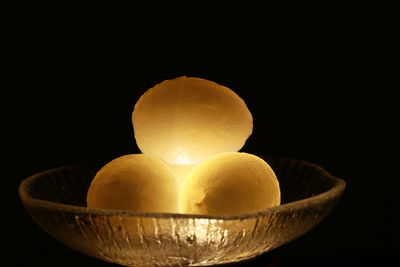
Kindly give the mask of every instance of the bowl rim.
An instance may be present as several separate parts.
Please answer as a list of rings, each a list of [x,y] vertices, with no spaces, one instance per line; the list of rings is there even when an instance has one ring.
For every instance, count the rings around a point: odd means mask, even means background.
[[[122,216],[170,219],[204,219],[227,220],[235,220],[255,218],[273,213],[281,213],[290,212],[305,206],[317,205],[323,202],[329,201],[333,199],[338,199],[343,193],[347,184],[344,179],[334,176],[322,167],[316,164],[307,161],[283,157],[276,157],[280,159],[295,161],[299,163],[307,165],[314,168],[322,173],[332,184],[331,188],[321,193],[302,199],[286,203],[259,211],[234,215],[208,215],[194,214],[172,213],[142,213],[126,210],[114,210],[95,208],[90,208],[83,206],[79,206],[61,203],[42,199],[34,198],[29,194],[29,185],[44,175],[69,169],[87,167],[92,166],[89,164],[81,164],[67,165],[42,171],[34,174],[23,180],[20,184],[18,191],[21,201],[25,206],[50,209],[60,211],[64,211],[73,212],[78,214],[110,216]]]

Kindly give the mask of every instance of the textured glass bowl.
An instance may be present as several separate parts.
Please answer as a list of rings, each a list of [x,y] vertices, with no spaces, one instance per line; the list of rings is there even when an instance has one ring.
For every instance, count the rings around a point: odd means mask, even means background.
[[[32,176],[22,182],[19,189],[21,199],[28,212],[41,228],[59,241],[76,250],[103,260],[123,265],[159,266],[208,265],[236,262],[248,259],[287,243],[309,231],[329,214],[344,191],[345,183],[342,179],[336,178],[320,167],[307,162],[282,158],[264,157],[275,171],[280,182],[282,198],[282,205],[255,213],[232,216],[207,216],[176,214],[138,214],[133,212],[96,209],[86,208],[86,193],[92,179],[98,168],[87,166],[69,166],[45,171]]]

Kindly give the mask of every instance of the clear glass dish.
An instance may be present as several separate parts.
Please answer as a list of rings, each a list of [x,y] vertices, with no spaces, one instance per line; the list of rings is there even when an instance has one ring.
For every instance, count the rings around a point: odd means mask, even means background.
[[[153,213],[144,213],[140,214],[128,211],[92,209],[86,207],[86,193],[94,175],[99,168],[94,166],[68,166],[41,172],[30,177],[23,181],[19,188],[20,197],[27,211],[41,228],[59,241],[71,248],[86,254],[106,261],[128,266],[136,265],[147,266],[199,266],[237,262],[248,259],[271,250],[291,241],[304,234],[324,219],[332,210],[345,189],[345,181],[335,177],[317,165],[308,162],[290,159],[264,156],[276,173],[281,187],[282,205],[258,212],[233,216],[208,216],[181,214]]]

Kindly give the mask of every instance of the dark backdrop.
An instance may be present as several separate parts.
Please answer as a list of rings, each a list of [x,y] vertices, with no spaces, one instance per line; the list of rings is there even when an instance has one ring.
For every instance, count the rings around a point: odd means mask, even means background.
[[[212,80],[233,89],[245,100],[254,118],[254,131],[242,150],[255,154],[271,154],[307,160],[319,164],[335,175],[344,178],[349,184],[340,204],[323,223],[301,238],[251,262],[245,266],[266,266],[270,263],[280,266],[296,265],[341,266],[398,262],[397,225],[394,215],[395,191],[399,184],[393,173],[387,171],[391,156],[381,148],[394,151],[395,102],[386,79],[394,72],[390,66],[392,37],[385,27],[391,24],[391,16],[379,16],[387,10],[349,3],[345,6],[312,3],[264,5],[233,5],[207,6],[203,5],[177,6],[153,4],[147,8],[128,1],[106,6],[73,6],[65,4],[54,6],[21,6],[16,9],[11,35],[10,68],[14,74],[8,87],[4,113],[7,122],[5,144],[9,161],[5,167],[9,171],[5,179],[14,204],[11,213],[11,227],[6,232],[12,251],[21,253],[12,260],[18,265],[42,266],[111,265],[82,255],[63,246],[39,229],[22,208],[17,195],[17,187],[22,179],[39,171],[68,164],[107,161],[124,154],[138,152],[133,136],[131,113],[139,96],[156,83],[183,75],[196,76]]]

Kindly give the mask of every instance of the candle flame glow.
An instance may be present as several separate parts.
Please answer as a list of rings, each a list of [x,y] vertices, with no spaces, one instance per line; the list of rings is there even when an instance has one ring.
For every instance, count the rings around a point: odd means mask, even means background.
[[[176,157],[174,161],[174,165],[191,165],[198,164],[192,158],[183,152],[181,151],[183,150],[179,149],[173,153],[174,155],[175,153]]]

